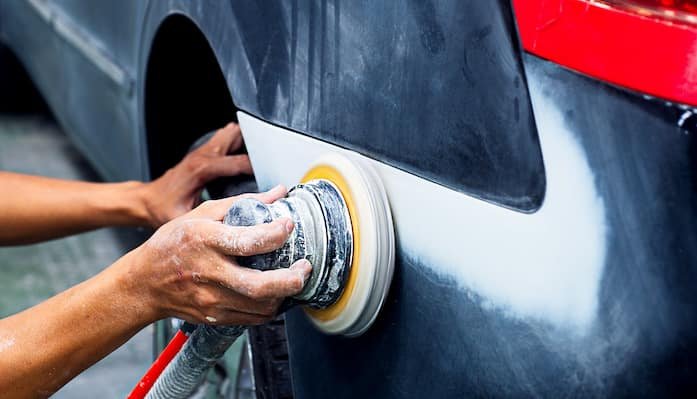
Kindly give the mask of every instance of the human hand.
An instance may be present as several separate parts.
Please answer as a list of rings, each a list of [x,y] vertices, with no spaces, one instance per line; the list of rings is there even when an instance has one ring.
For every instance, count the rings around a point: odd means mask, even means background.
[[[183,160],[157,179],[144,185],[141,190],[148,217],[148,222],[153,228],[157,228],[167,222],[189,211],[198,204],[202,190],[209,181],[225,176],[234,176],[242,174],[253,174],[247,154],[229,155],[241,147],[243,141],[239,125],[235,123],[230,123],[223,128],[217,131],[209,141],[185,156]]]
[[[165,224],[145,243],[131,254],[132,267],[127,274],[133,279],[138,279],[150,307],[156,311],[156,318],[177,317],[190,322],[229,325],[246,325],[261,324],[273,318],[283,298],[299,293],[311,271],[311,265],[305,260],[298,261],[289,268],[267,271],[260,271],[239,266],[234,257],[266,253],[281,247],[295,226],[288,217],[270,223],[248,227],[234,227],[221,223],[229,208],[240,196],[216,201],[206,201],[192,211]],[[245,195],[267,203],[272,202],[286,195],[286,189],[280,186],[265,193]]]

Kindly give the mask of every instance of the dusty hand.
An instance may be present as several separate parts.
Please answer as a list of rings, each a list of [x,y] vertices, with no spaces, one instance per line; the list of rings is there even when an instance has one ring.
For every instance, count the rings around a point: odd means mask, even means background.
[[[221,129],[206,143],[190,153],[178,164],[169,170],[159,178],[150,183],[144,185],[142,191],[150,225],[156,228],[174,218],[184,214],[197,205],[202,190],[205,184],[218,177],[252,173],[251,165],[247,155],[228,155],[241,147],[242,139],[240,128],[236,123],[230,123]]]
[[[266,224],[249,227],[233,227],[225,225],[221,222],[227,210],[238,197],[205,202],[192,211],[164,225],[144,244],[134,252],[137,267],[132,272],[140,278],[154,308],[158,309],[158,318],[177,317],[191,322],[215,324],[239,324],[246,325],[263,323],[273,318],[282,299],[300,292],[311,270],[309,263],[304,260],[297,262],[288,269],[262,271],[240,267],[235,260],[235,256],[245,256],[269,252],[280,247],[286,240],[294,227],[290,219],[283,219]],[[285,195],[285,188],[278,187],[266,193],[247,195],[269,203]]]

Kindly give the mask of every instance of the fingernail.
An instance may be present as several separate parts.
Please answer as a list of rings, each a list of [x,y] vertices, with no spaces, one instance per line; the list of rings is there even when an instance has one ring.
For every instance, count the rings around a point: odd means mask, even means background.
[[[287,233],[291,233],[293,230],[295,225],[294,224],[292,220],[288,219],[285,222],[285,226]]]

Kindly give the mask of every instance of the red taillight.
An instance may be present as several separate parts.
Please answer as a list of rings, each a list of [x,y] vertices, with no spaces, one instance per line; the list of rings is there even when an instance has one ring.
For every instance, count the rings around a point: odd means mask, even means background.
[[[523,47],[529,52],[598,79],[643,93],[685,104],[697,105],[697,0],[513,0]]]
[[[598,0],[602,3],[606,3],[610,6],[626,10],[629,12],[648,17],[665,19],[665,20],[697,25],[697,1],[693,0]]]

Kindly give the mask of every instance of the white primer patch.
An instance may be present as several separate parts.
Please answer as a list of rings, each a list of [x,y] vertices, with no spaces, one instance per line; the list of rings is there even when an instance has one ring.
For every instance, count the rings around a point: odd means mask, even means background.
[[[531,90],[547,177],[547,191],[543,206],[536,213],[526,214],[510,210],[463,194],[374,160],[369,160],[383,180],[393,213],[398,244],[402,254],[444,276],[454,279],[463,289],[471,290],[484,300],[484,305],[500,309],[512,317],[541,319],[560,327],[570,327],[586,331],[595,319],[598,289],[606,255],[606,233],[604,205],[596,190],[593,176],[581,146],[564,124],[562,115],[557,106],[542,95],[532,81]],[[298,182],[312,162],[327,152],[354,153],[327,143],[279,128],[240,112],[238,117],[258,183],[263,190],[280,182],[290,187]]]

